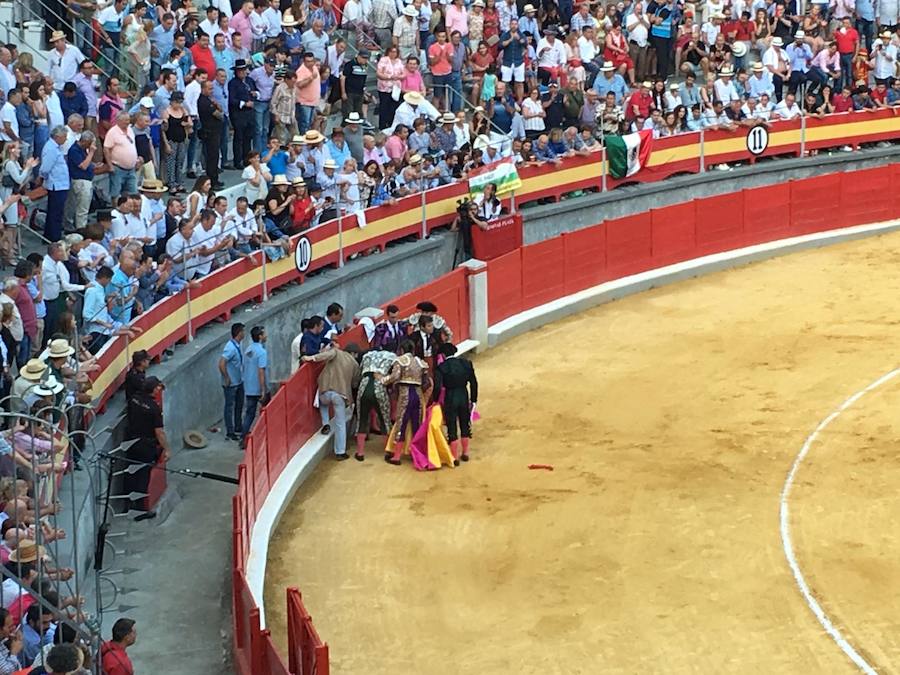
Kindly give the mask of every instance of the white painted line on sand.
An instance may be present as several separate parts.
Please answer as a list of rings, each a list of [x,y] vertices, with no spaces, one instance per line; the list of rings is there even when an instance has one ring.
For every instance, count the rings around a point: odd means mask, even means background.
[[[827,615],[813,594],[797,562],[790,533],[790,520],[789,497],[797,473],[812,445],[826,428],[845,411],[856,403],[860,398],[900,375],[900,368],[896,368],[879,378],[851,396],[819,423],[812,433],[807,437],[788,474],[780,497],[780,532],[785,556],[798,586],[807,604],[821,625],[845,654],[867,675],[876,675],[877,671],[848,641]]]

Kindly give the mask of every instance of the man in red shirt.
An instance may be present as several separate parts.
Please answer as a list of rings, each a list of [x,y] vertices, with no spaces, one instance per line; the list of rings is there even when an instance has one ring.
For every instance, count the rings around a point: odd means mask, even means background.
[[[624,114],[626,121],[630,122],[639,117],[645,119],[649,116],[653,101],[650,91],[653,84],[649,81],[644,81],[638,90],[634,92],[628,100],[625,109]]]
[[[210,39],[208,35],[201,33],[196,43],[190,47],[190,51],[193,57],[194,65],[198,68],[205,70],[211,76],[216,73],[217,68],[214,56],[210,48],[209,41]]]
[[[436,42],[429,47],[427,53],[428,61],[433,77],[433,100],[435,107],[443,111],[448,109],[447,103],[449,95],[447,87],[450,83],[452,68],[452,61],[454,54],[454,48],[447,40],[447,34],[445,30],[439,30],[436,34]]]
[[[134,668],[126,652],[127,648],[136,643],[136,636],[135,621],[127,618],[122,618],[117,620],[113,626],[111,640],[104,643],[101,648],[102,670],[105,675],[134,675]]]
[[[850,17],[844,17],[841,21],[841,26],[833,33],[833,38],[837,46],[840,57],[841,79],[840,86],[848,85],[852,85],[852,61],[858,51],[860,40],[858,31],[852,27]]]
[[[854,109],[851,92],[849,84],[844,84],[840,92],[833,95],[832,99],[832,103],[835,113],[840,113],[852,111]]]

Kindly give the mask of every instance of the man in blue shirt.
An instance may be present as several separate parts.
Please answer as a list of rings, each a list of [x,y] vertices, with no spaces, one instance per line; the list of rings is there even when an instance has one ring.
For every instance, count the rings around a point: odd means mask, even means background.
[[[255,325],[251,330],[251,344],[245,351],[243,357],[243,383],[245,399],[245,403],[241,441],[241,448],[245,447],[247,437],[255,419],[258,405],[262,399],[264,404],[268,394],[267,373],[267,354],[265,346],[267,336],[263,327]]]
[[[244,324],[237,322],[231,326],[231,339],[226,343],[219,361],[218,366],[222,379],[222,384],[224,396],[224,417],[226,432],[226,438],[230,440],[240,440],[239,432],[243,430],[242,414],[244,402],[243,373],[243,357],[241,343],[244,338]]]
[[[109,304],[114,301],[111,296],[106,294],[114,272],[108,267],[102,265],[97,272],[95,283],[88,286],[85,290],[82,314],[84,329],[91,338],[89,349],[92,353],[96,353],[115,332],[122,325],[113,320],[109,312]]]
[[[137,263],[132,252],[126,250],[121,253],[118,265],[115,270],[110,283],[106,288],[106,297],[114,296],[113,305],[110,310],[110,314],[113,319],[123,324],[128,323],[132,317],[132,312],[139,286],[135,273],[137,268]]]
[[[95,152],[95,135],[89,131],[83,131],[80,139],[72,144],[66,156],[69,171],[71,195],[67,203],[69,214],[66,219],[68,223],[74,222],[75,229],[83,229],[86,225],[89,212],[93,187],[94,171],[93,157]]]
[[[596,77],[592,88],[597,93],[600,98],[605,98],[608,92],[614,92],[616,105],[622,105],[625,97],[628,93],[628,88],[623,77],[619,74],[615,72],[615,68],[611,62],[605,62],[600,69],[600,74]]]
[[[222,169],[226,169],[233,168],[228,165],[227,157],[228,141],[229,118],[228,115],[229,105],[227,81],[227,72],[220,66],[216,71],[211,96],[212,100],[219,105],[220,110],[223,112],[222,127],[222,132],[220,136],[220,147],[221,163]]]
[[[54,619],[52,610],[48,607],[44,607],[41,603],[34,603],[29,606],[22,624],[22,635],[23,643],[22,650],[18,655],[21,663],[30,665],[41,651],[42,647],[52,643],[54,631],[52,624]]]
[[[875,30],[875,4],[874,0],[856,0],[855,6],[857,18],[856,21],[856,29],[860,36],[865,42],[867,50],[871,53]]]
[[[175,18],[172,13],[168,12],[162,15],[161,23],[152,30],[149,37],[152,46],[151,49],[152,65],[151,72],[151,79],[155,80],[161,69],[162,64],[166,62],[173,48],[176,29],[175,22]]]
[[[503,51],[503,59],[501,67],[501,79],[508,84],[513,82],[517,98],[521,99],[523,95],[525,74],[524,67],[524,58],[527,41],[523,32],[519,30],[519,20],[512,16],[509,21],[509,30],[504,32],[500,36],[500,45]]]
[[[43,179],[43,185],[48,191],[46,216],[44,228],[44,237],[51,242],[56,242],[62,239],[64,210],[70,186],[70,180],[67,161],[63,149],[68,137],[67,127],[58,125],[51,130],[51,139],[43,146],[39,174]]]

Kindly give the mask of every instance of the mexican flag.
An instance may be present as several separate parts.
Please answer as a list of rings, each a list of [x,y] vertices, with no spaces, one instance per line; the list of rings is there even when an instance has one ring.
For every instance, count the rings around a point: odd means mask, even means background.
[[[509,157],[488,164],[469,175],[469,192],[472,197],[483,192],[484,186],[490,183],[495,183],[497,187],[497,195],[499,196],[520,188],[522,185],[513,158]]]
[[[607,135],[605,139],[609,172],[613,177],[619,179],[633,175],[645,166],[651,152],[653,136],[651,130],[642,130],[642,131],[622,136],[614,135]]]

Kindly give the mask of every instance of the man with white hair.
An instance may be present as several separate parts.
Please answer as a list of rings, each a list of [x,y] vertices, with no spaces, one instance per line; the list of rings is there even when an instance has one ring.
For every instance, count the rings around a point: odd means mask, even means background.
[[[71,185],[66,206],[66,222],[74,222],[75,229],[80,229],[86,226],[91,201],[94,173],[95,135],[90,131],[83,131],[77,141],[72,143],[66,154]]]
[[[63,125],[52,128],[50,141],[45,144],[42,151],[39,175],[43,178],[44,186],[48,191],[46,216],[44,228],[44,237],[53,243],[62,239],[64,211],[70,185],[70,178],[66,158],[63,147],[67,139],[67,129]]]

